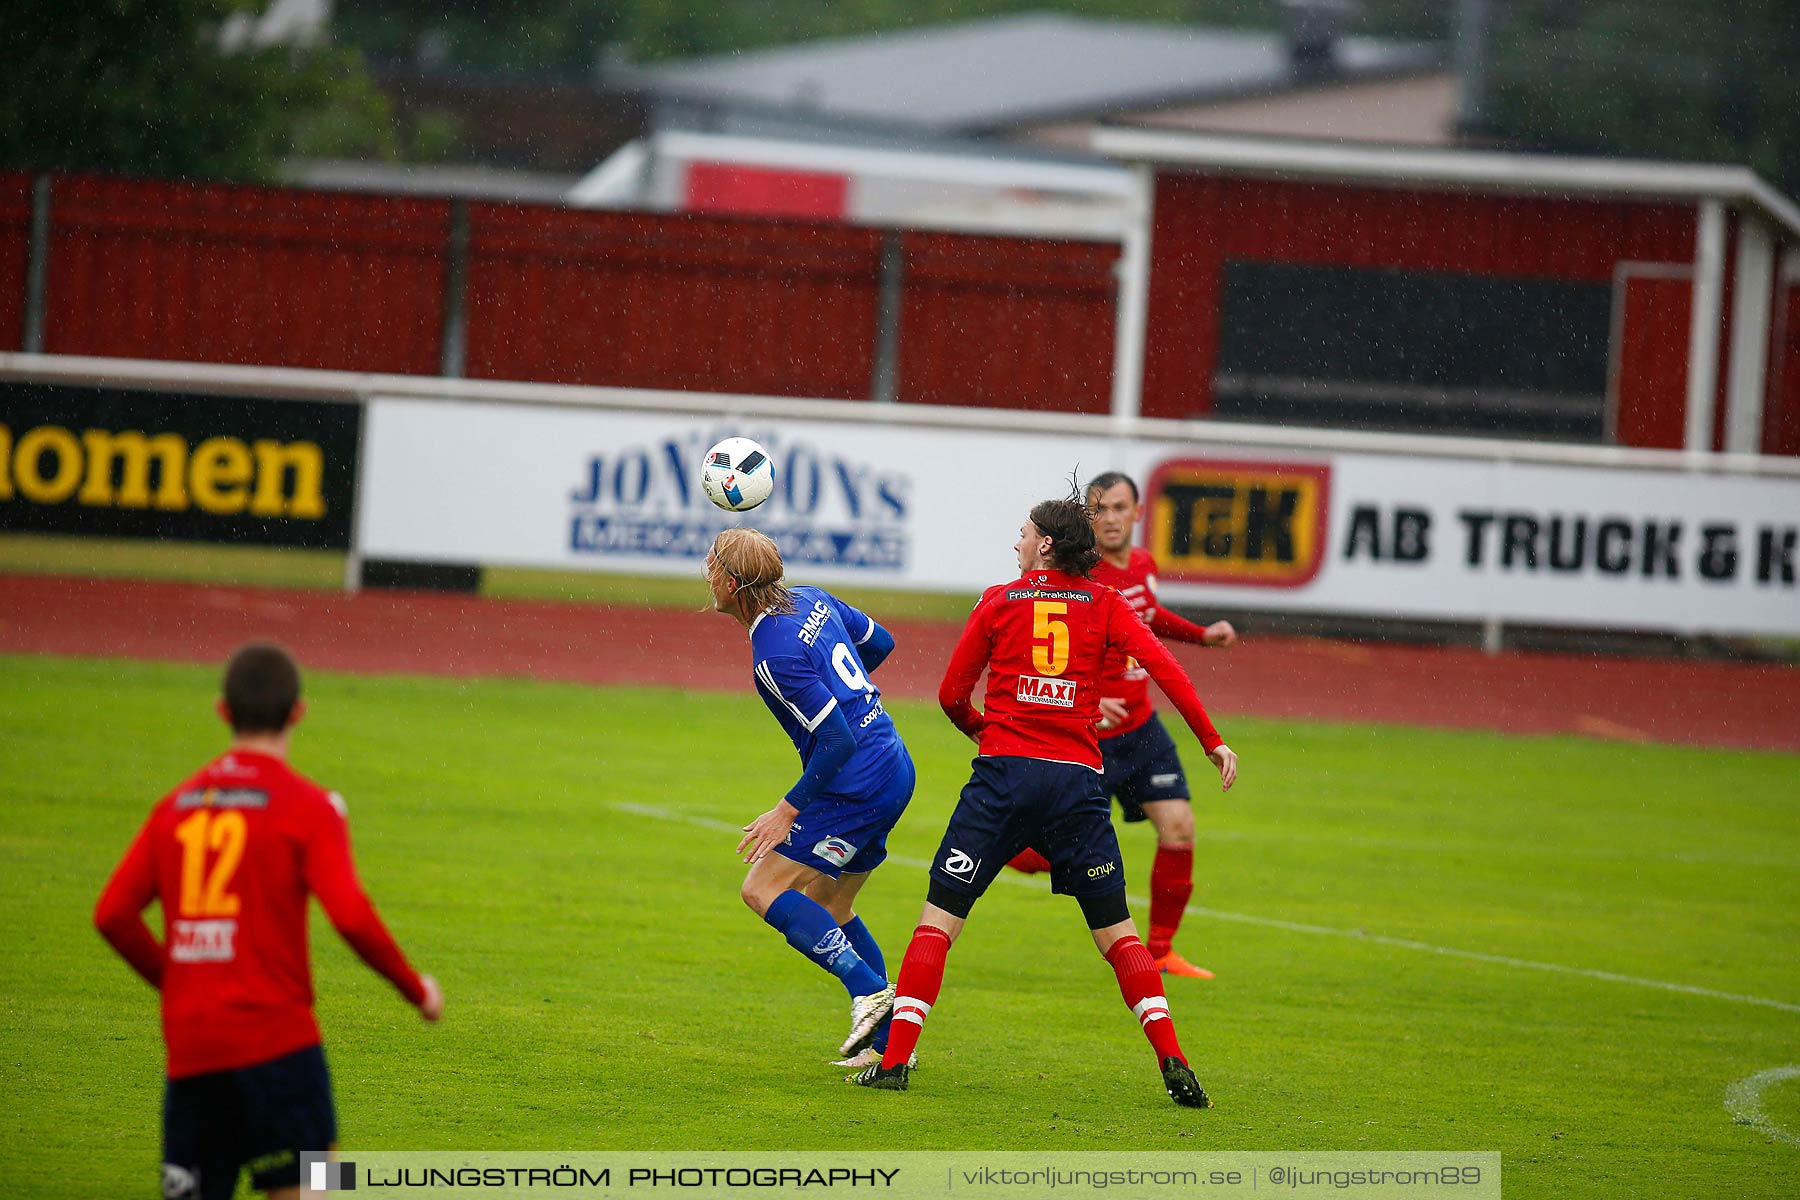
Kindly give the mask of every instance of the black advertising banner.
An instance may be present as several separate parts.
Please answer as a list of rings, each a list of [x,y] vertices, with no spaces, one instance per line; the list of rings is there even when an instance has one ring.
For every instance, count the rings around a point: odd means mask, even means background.
[[[359,452],[359,404],[245,398],[0,382],[0,531],[25,531],[338,549],[348,549]]]

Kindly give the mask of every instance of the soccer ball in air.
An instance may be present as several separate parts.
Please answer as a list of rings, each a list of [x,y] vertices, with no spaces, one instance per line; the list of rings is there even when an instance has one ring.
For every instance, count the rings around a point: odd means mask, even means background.
[[[708,498],[720,508],[738,512],[753,509],[769,498],[775,483],[774,465],[766,450],[754,440],[742,437],[731,437],[720,441],[707,452],[702,466],[701,481]]]

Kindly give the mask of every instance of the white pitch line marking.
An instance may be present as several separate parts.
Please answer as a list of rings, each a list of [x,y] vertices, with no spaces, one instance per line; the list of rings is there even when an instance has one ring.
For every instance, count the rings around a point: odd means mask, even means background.
[[[1189,915],[1298,933],[1343,938],[1385,946],[1497,965],[1587,978],[1767,1008],[1800,1015],[1800,1004],[1751,995],[1725,992],[1692,985],[1443,946],[1414,940],[1189,905],[1184,911]],[[665,811],[644,805],[616,801],[611,807],[635,815],[690,824],[707,829],[741,834],[741,827],[711,818]],[[1003,871],[999,879],[1010,884],[1047,890],[1049,881]],[[889,861],[929,871],[930,862],[899,856],[890,856]],[[1147,905],[1145,898],[1128,895],[1128,901],[1140,907]]]
[[[1737,1124],[1749,1126],[1790,1146],[1800,1147],[1800,1137],[1773,1122],[1764,1111],[1762,1101],[1763,1095],[1770,1086],[1789,1079],[1800,1078],[1800,1066],[1789,1065],[1763,1071],[1732,1084],[1725,1091],[1724,1106]]]

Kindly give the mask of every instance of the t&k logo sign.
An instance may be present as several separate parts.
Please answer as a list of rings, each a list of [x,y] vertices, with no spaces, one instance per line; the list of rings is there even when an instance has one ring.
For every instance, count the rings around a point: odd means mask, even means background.
[[[1330,466],[1312,464],[1186,459],[1164,462],[1151,474],[1145,497],[1148,548],[1160,565],[1162,578],[1173,581],[1289,588],[1311,582],[1322,564],[1327,536]]]

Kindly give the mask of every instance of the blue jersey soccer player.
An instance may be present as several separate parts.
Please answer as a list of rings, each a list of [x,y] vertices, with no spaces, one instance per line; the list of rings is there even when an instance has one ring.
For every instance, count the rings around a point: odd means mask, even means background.
[[[819,588],[784,586],[782,559],[774,542],[756,530],[739,527],[718,534],[706,562],[715,609],[734,617],[750,635],[756,689],[801,756],[803,775],[780,802],[747,825],[737,850],[751,866],[740,892],[745,903],[805,957],[840,980],[852,997],[851,1031],[840,1048],[843,1066],[879,1061],[894,995],[878,944],[854,911],[854,900],[868,876],[887,856],[886,838],[911,799],[915,768],[869,676],[893,649],[894,639],[871,618]]]

